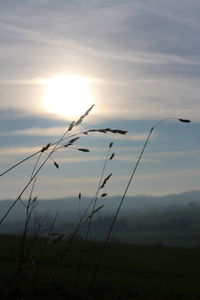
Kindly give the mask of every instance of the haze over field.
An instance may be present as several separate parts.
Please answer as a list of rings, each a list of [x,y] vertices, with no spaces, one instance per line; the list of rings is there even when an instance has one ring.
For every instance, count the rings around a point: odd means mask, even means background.
[[[200,161],[200,145],[199,141],[200,119],[199,83],[200,75],[199,67],[200,25],[199,17],[200,3],[194,0],[188,1],[156,0],[142,1],[128,0],[120,1],[116,0],[72,1],[59,0],[15,1],[8,0],[0,2],[0,65],[0,174],[18,161],[31,154],[50,142],[57,140],[72,120],[76,119],[94,102],[95,107],[81,125],[75,130],[80,131],[91,128],[117,128],[129,131],[125,136],[106,134],[84,136],[75,144],[79,147],[89,148],[90,152],[84,153],[67,149],[58,152],[52,157],[60,165],[58,170],[50,160],[38,178],[34,192],[39,198],[77,197],[79,193],[91,196],[95,194],[109,143],[114,141],[115,158],[108,164],[106,174],[113,173],[112,177],[105,191],[111,196],[121,195],[151,127],[161,119],[170,117],[191,119],[192,124],[182,124],[173,119],[161,124],[155,130],[136,175],[134,184],[130,186],[129,196],[141,194],[162,195],[199,189]],[[26,183],[35,162],[34,158],[2,177],[0,183],[0,199],[15,199]]]
[[[109,241],[137,244],[144,244],[190,247],[199,247],[200,243],[199,239],[200,221],[200,191],[192,191],[187,193],[168,195],[161,197],[143,196],[127,197],[122,209],[119,215]],[[92,198],[84,198],[80,201],[76,198],[65,198],[61,199],[55,199],[40,201],[37,206],[30,219],[28,227],[28,234],[36,235],[37,229],[37,224],[43,224],[40,232],[40,236],[47,236],[48,232],[48,226],[52,224],[53,220],[55,221],[52,233],[67,237],[74,232],[78,222],[88,206]],[[120,197],[109,197],[106,199],[99,199],[96,207],[105,206],[93,216],[93,225],[90,234],[90,239],[101,240],[105,239],[107,232],[120,201]],[[24,229],[24,220],[26,212],[20,200],[12,210],[0,228],[0,234],[13,234],[18,235],[22,233]],[[2,217],[13,202],[8,200],[0,201],[0,219]],[[84,238],[89,220],[87,220],[78,232],[78,238]],[[91,215],[88,212],[87,216]]]
[[[152,197],[154,196],[143,195],[132,197],[128,197],[125,202],[121,214],[122,217],[126,216],[137,215],[143,213],[151,214],[155,212],[162,213],[163,211],[167,211],[173,214],[173,211],[180,211],[189,207],[196,208],[200,207],[200,191],[191,191],[186,193],[178,194],[174,194],[162,196]],[[38,204],[36,210],[38,215],[42,216],[45,215],[54,218],[57,213],[59,222],[67,221],[65,220],[76,222],[84,212],[92,198],[84,197],[80,200],[77,198],[70,198],[63,198],[57,199],[41,200]],[[119,195],[114,197],[109,197],[106,199],[102,199],[104,198],[98,200],[98,206],[104,205],[104,209],[101,210],[97,216],[101,216],[113,215],[121,199]],[[24,207],[19,201],[10,214],[6,219],[9,222],[14,221],[19,221],[23,220],[25,213]],[[0,202],[0,218],[2,218],[4,214],[13,201],[11,200],[4,200]]]

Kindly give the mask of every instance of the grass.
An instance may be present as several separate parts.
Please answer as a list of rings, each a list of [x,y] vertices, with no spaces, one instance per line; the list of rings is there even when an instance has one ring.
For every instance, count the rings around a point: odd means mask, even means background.
[[[37,156],[37,159],[27,183],[1,219],[0,224],[5,220],[17,202],[21,201],[26,213],[23,235],[18,237],[6,236],[0,236],[2,246],[0,251],[1,265],[0,281],[1,299],[20,299],[42,297],[46,299],[147,299],[179,299],[196,299],[191,297],[192,290],[200,296],[200,291],[197,287],[197,274],[193,273],[189,280],[189,267],[183,271],[176,267],[168,270],[171,260],[176,266],[174,257],[188,256],[183,248],[174,252],[167,248],[160,247],[136,247],[109,243],[110,237],[130,185],[134,178],[137,169],[153,131],[160,123],[169,119],[160,120],[150,131],[131,174],[118,207],[114,215],[110,226],[107,230],[106,238],[103,243],[99,243],[90,241],[90,231],[93,224],[93,215],[103,208],[103,205],[98,206],[98,199],[108,195],[103,191],[113,173],[106,174],[106,168],[109,161],[113,159],[115,154],[110,152],[113,143],[110,143],[94,197],[80,218],[72,235],[64,240],[49,244],[47,238],[41,237],[44,233],[49,237],[53,231],[54,222],[45,224],[45,218],[39,219],[35,214],[35,232],[34,236],[28,236],[28,228],[36,210],[38,200],[34,195],[34,188],[38,175],[48,160],[52,160],[55,167],[59,170],[59,165],[51,156],[60,149],[69,148],[83,152],[89,152],[89,149],[74,146],[75,142],[83,135],[87,135],[92,132],[101,133],[126,134],[123,130],[107,128],[101,129],[91,129],[73,134],[73,129],[79,125],[94,107],[92,105],[78,120],[71,123],[57,142],[47,144],[39,150],[3,172],[0,176],[4,175],[33,156]],[[84,239],[79,241],[75,239],[80,230],[86,225],[86,234]],[[27,202],[21,199],[29,189],[29,196]],[[176,119],[181,122],[189,124],[190,120]],[[78,199],[81,200],[81,192]],[[196,255],[195,249],[192,255]]]
[[[104,254],[96,279],[94,287],[91,293],[91,299],[156,299],[199,299],[200,295],[199,277],[200,275],[200,253],[199,249],[184,248],[176,248],[153,246],[138,246],[126,244],[109,243]],[[81,255],[81,242],[74,242],[73,246],[66,257],[62,259],[59,257],[46,261],[43,265],[38,265],[37,273],[34,279],[34,270],[29,259],[25,258],[25,262],[27,269],[23,275],[23,283],[20,290],[17,285],[8,286],[1,295],[1,299],[9,299],[14,291],[28,299],[33,299],[37,296],[42,296],[46,299],[65,299],[67,294],[70,300],[79,297],[78,299],[88,299],[89,285],[93,272],[94,263],[103,245],[102,243],[92,242],[88,242],[87,251],[83,265],[78,288],[74,289],[74,283],[78,266],[78,262]],[[1,265],[0,263],[1,276],[1,286],[7,283],[18,268],[16,259],[18,252],[17,246],[20,242],[20,237],[14,236],[0,236],[0,244],[4,246],[0,249]],[[54,245],[49,245],[43,257],[41,255],[41,251],[44,242],[44,238],[39,238],[34,247],[32,253],[33,259],[44,260],[48,255],[53,255],[63,247],[64,240]]]

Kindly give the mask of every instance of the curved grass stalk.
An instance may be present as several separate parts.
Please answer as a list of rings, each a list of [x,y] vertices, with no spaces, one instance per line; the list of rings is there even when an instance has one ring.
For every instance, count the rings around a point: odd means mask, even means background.
[[[137,161],[134,167],[130,177],[127,184],[124,192],[118,207],[114,216],[112,222],[105,240],[98,260],[92,277],[90,288],[90,290],[92,290],[101,262],[107,245],[114,226],[118,216],[123,203],[130,185],[132,181],[137,169],[142,157],[148,143],[152,134],[153,130],[162,123],[168,120],[174,119],[184,123],[190,123],[190,120],[186,119],[170,118],[167,118],[163,119],[158,122],[151,128],[146,140],[143,146]]]

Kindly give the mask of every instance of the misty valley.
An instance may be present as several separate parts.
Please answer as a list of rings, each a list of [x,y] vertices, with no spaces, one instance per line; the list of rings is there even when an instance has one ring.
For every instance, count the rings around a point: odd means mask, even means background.
[[[122,211],[113,229],[111,241],[135,244],[150,244],[172,246],[200,247],[200,192],[194,191],[180,194],[164,196],[163,197],[141,196],[131,197],[127,198]],[[40,201],[36,211],[31,218],[28,230],[28,234],[32,236],[37,229],[37,223],[39,220],[45,224],[38,235],[45,236],[49,227],[56,215],[56,218],[52,232],[63,234],[66,236],[72,234],[81,215],[88,203],[89,199],[83,198],[81,203],[75,198],[65,198],[67,199],[43,200]],[[111,199],[101,200],[101,204],[105,204],[105,207],[97,214],[93,218],[93,225],[90,234],[91,240],[104,241],[108,229],[112,221],[115,208],[119,201],[119,197],[112,197]],[[24,226],[24,206],[19,202],[7,218],[6,222],[1,225],[0,234],[13,234],[17,235],[22,234]],[[11,200],[0,201],[0,211],[2,215],[9,205]],[[79,232],[79,236],[84,238],[87,225],[87,221]]]

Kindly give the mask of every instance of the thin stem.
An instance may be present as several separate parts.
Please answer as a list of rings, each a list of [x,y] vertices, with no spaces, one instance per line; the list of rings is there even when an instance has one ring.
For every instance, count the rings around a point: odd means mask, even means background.
[[[32,178],[37,167],[40,159],[42,155],[42,153],[41,151],[38,157],[32,172],[30,178]]]
[[[96,206],[96,205],[98,198],[99,192],[101,188],[102,181],[105,171],[106,166],[108,161],[108,159],[110,152],[111,148],[109,146],[107,153],[104,163],[101,174],[98,186],[97,191],[95,195],[92,211],[89,221],[88,228],[86,236],[86,239],[88,239],[90,229],[92,224],[93,216]]]
[[[20,161],[15,164],[6,170],[2,173],[0,174],[0,178],[1,177],[16,167],[25,162],[36,155],[43,152],[43,148],[37,151]],[[62,139],[63,142],[65,140],[71,138],[80,134],[83,134],[84,132],[85,131],[81,132],[80,132],[76,134],[73,134],[69,136]],[[59,142],[57,141],[49,144],[52,146],[53,146],[57,144]],[[63,146],[62,146],[57,149],[63,148]],[[49,148],[48,150],[50,150]]]
[[[91,282],[91,290],[92,290],[96,277],[101,261],[103,257],[104,252],[113,229],[115,223],[122,205],[128,190],[130,185],[132,181],[136,171],[141,159],[146,147],[148,143],[152,133],[154,129],[162,123],[168,120],[173,120],[171,119],[177,120],[184,123],[190,123],[190,120],[186,119],[180,119],[172,117],[170,118],[166,118],[159,121],[151,128],[143,147],[131,175],[126,187],[123,195],[119,205],[115,214],[112,222],[110,227],[101,252],[97,263],[95,269]]]
[[[45,259],[42,260],[37,262],[37,264],[40,264],[51,259],[58,257],[61,255],[65,255],[69,250],[71,245],[80,229],[84,226],[88,219],[88,216],[86,216],[87,213],[94,200],[95,199],[91,199],[91,200],[88,205],[78,223],[74,231],[70,237],[70,238],[67,243],[66,247],[61,249],[61,252],[59,251],[55,254],[45,258]]]
[[[154,129],[162,123],[167,121],[170,120],[178,120],[178,119],[174,117],[169,117],[171,118],[166,118],[159,121],[153,126],[153,130]]]
[[[152,127],[150,131],[143,147],[138,159],[130,177],[130,178],[126,187],[123,195],[119,205],[115,214],[112,222],[110,227],[101,252],[97,263],[95,269],[91,282],[91,289],[92,289],[100,264],[106,247],[112,231],[117,218],[122,205],[132,180],[134,176],[140,161],[147,145],[153,131],[155,127]]]
[[[76,136],[79,135],[84,134],[82,135],[87,134],[91,132],[96,132],[96,133],[100,132],[107,133],[105,132],[119,133],[119,132],[119,130],[113,130],[109,128],[105,128],[107,129],[100,129],[102,130],[97,129],[87,130],[75,133],[63,138],[62,141],[64,141],[71,138]],[[0,178],[1,177],[13,169],[31,158],[41,152],[44,152],[44,150],[43,148],[39,150],[32,154],[20,161],[15,164],[0,174]],[[50,146],[51,147],[58,144],[60,142],[58,141],[54,142],[52,142],[47,150],[50,150]],[[56,150],[65,148],[66,147],[62,145],[59,147],[56,148],[58,149]],[[121,134],[126,134],[126,132],[121,133],[122,131],[120,133]],[[69,146],[71,146],[70,144]]]
[[[31,189],[27,205],[25,205],[26,209],[26,213],[25,220],[24,228],[22,236],[21,251],[21,256],[19,269],[22,269],[24,262],[24,256],[26,241],[28,226],[31,216],[35,208],[35,206],[34,204],[36,199],[32,200],[32,196],[36,181],[37,177],[35,177],[32,183]],[[31,174],[30,179],[34,176],[34,173],[36,169],[42,154],[42,152],[41,151],[36,161]],[[31,207],[31,210],[29,210],[30,208]],[[32,207],[30,206],[32,205]]]
[[[89,223],[88,224],[86,233],[81,252],[81,256],[80,259],[76,276],[75,283],[75,289],[77,288],[79,276],[80,276],[81,269],[83,262],[85,253],[88,240],[90,231],[92,225],[94,210],[95,212],[96,205],[98,198],[99,193],[102,182],[103,177],[105,172],[106,164],[107,166],[108,159],[110,152],[111,148],[110,145],[107,151],[106,157],[104,161],[104,164],[102,169],[101,174],[98,185],[96,193],[94,199],[94,201],[91,214],[89,219]]]
[[[47,161],[50,157],[56,150],[59,144],[64,138],[68,132],[69,130],[69,128],[68,128],[58,141],[51,151],[48,155],[47,157],[40,166],[23,189],[19,195],[7,211],[0,221],[0,224],[2,224],[2,223],[8,215],[12,209],[18,201],[29,186],[31,183],[41,170]]]
[[[2,173],[1,172],[0,177],[4,175],[10,171],[24,162],[28,160],[36,155],[42,151],[43,150],[40,150],[32,154],[24,159],[20,161],[14,165],[12,166],[8,169]]]

